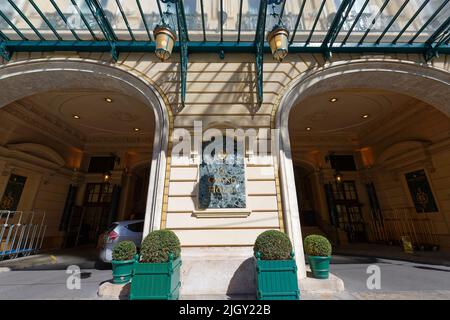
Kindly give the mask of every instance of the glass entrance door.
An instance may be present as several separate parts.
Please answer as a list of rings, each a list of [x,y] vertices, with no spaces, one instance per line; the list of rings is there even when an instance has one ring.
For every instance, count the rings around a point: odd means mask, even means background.
[[[336,183],[335,194],[334,192],[335,198],[336,208],[339,228],[343,229],[347,234],[349,242],[367,242],[367,238],[364,221],[361,210],[361,205],[359,201],[355,183],[354,181],[344,181],[341,183]]]

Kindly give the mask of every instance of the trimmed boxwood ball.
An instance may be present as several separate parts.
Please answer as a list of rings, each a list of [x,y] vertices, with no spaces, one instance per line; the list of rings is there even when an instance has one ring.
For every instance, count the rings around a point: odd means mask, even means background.
[[[260,234],[257,238],[254,245],[254,250],[255,256],[257,252],[259,252],[262,260],[286,260],[290,259],[290,255],[292,251],[292,246],[291,242],[289,238],[285,233],[275,230],[269,230]]]
[[[331,255],[332,251],[332,247],[328,239],[320,235],[308,235],[304,240],[304,249],[307,255],[312,256],[318,256],[327,257]]]
[[[157,230],[148,234],[143,241],[141,247],[141,262],[154,263],[161,263],[169,261],[169,254],[172,253],[173,255],[173,260],[177,259],[180,255],[181,250],[180,246],[180,242],[178,238],[174,232],[169,230]]]
[[[112,256],[113,260],[119,261],[123,261],[132,260],[134,256],[136,253],[136,247],[133,241],[122,241],[115,245],[113,249]]]

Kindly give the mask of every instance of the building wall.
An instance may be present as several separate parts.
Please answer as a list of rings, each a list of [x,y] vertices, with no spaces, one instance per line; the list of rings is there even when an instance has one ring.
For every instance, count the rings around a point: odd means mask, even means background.
[[[450,157],[450,121],[448,117],[432,107],[418,101],[416,104],[411,106],[411,112],[403,117],[401,121],[385,124],[382,129],[375,130],[363,140],[366,145],[373,146],[375,161],[373,169],[368,171],[372,174],[382,208],[386,209],[407,208],[412,208],[414,205],[407,186],[404,174],[412,171],[424,169],[426,173],[438,207],[438,212],[417,214],[418,216],[430,218],[433,222],[435,232],[439,237],[440,244],[445,250],[450,250],[450,222],[449,191],[450,172],[448,164]]]
[[[133,186],[125,183],[122,178],[125,167],[130,169],[129,176],[133,176],[133,171],[136,165],[150,166],[152,143],[143,138],[144,141],[125,140],[108,137],[87,142],[79,140],[76,136],[67,136],[67,132],[56,129],[53,122],[49,122],[29,109],[31,102],[22,100],[4,107],[0,111],[0,121],[2,125],[0,129],[0,200],[3,195],[11,174],[21,175],[27,178],[17,209],[24,213],[22,223],[26,222],[31,213],[35,212],[34,223],[40,222],[45,213],[45,218],[44,222],[47,226],[43,248],[58,248],[63,244],[64,234],[59,228],[70,184],[78,184],[79,190],[76,201],[76,205],[83,205],[85,187],[87,183],[98,183],[102,181],[102,174],[87,174],[90,157],[96,155],[109,155],[113,152],[122,158],[121,165],[114,169],[111,184],[123,185],[122,203],[126,204],[132,194],[127,190]],[[127,219],[131,213],[129,207],[123,206],[119,208],[118,219]],[[16,145],[33,144],[32,150],[28,147],[17,149]],[[56,153],[60,159],[53,159],[45,153]],[[8,223],[17,223],[20,215],[16,215],[14,219]],[[133,155],[128,154],[129,148],[134,150]]]
[[[149,79],[168,103],[167,107],[173,112],[171,131],[178,128],[192,129],[195,120],[202,120],[204,128],[208,127],[275,128],[275,114],[282,98],[295,80],[309,72],[322,69],[328,65],[321,55],[301,54],[292,54],[282,63],[275,63],[270,55],[265,55],[264,74],[264,99],[261,107],[256,104],[256,86],[254,56],[250,54],[228,54],[222,61],[217,54],[189,54],[186,103],[182,107],[179,95],[180,83],[178,57],[175,53],[169,62],[160,62],[151,54],[122,53],[115,66]],[[198,218],[193,215],[196,205],[195,185],[197,180],[197,166],[169,157],[174,143],[170,141],[163,202],[162,219],[161,224],[157,227],[173,229],[181,237],[182,246],[228,245],[251,246],[259,233],[268,229],[284,229],[285,222],[280,191],[279,170],[276,163],[247,164],[247,183],[249,208],[252,213],[246,218],[220,218],[214,219]],[[11,62],[50,58],[74,58],[111,63],[111,57],[107,54],[89,53],[17,53]],[[343,54],[334,54],[332,63],[354,60],[369,61],[380,57]],[[390,54],[386,59],[409,61],[413,63],[422,64],[422,57],[418,55],[400,55]],[[432,61],[433,67],[449,71],[450,64],[446,55]]]
[[[322,230],[312,229],[313,232],[323,231],[333,238],[335,230],[331,225],[323,184],[334,181],[334,172],[324,157],[332,151],[344,154],[353,154],[358,168],[357,172],[343,172],[344,180],[355,180],[364,221],[373,221],[365,185],[366,181],[374,183],[382,211],[388,217],[394,210],[401,215],[406,209],[413,218],[427,218],[431,220],[439,244],[443,250],[450,250],[450,230],[449,191],[450,124],[450,119],[440,111],[418,100],[411,101],[368,126],[358,135],[349,138],[336,136],[324,141],[319,137],[300,142],[301,138],[292,134],[291,141],[293,146],[294,164],[310,169],[309,177],[314,189],[315,200],[314,209],[317,213],[318,226]],[[433,213],[416,213],[404,174],[421,169],[425,170],[439,210]],[[303,228],[305,233],[309,233],[311,228]]]

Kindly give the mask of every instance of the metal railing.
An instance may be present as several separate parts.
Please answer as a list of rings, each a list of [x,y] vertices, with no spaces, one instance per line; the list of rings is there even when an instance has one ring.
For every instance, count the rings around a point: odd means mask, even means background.
[[[380,214],[372,214],[372,218],[366,222],[366,228],[368,237],[370,242],[398,245],[402,244],[402,237],[408,237],[411,241],[414,247],[419,250],[436,250],[439,246],[439,239],[433,221],[428,214],[421,213],[417,213],[415,208],[407,207],[403,208],[382,209]]]
[[[45,224],[45,212],[38,213],[34,211],[29,212],[0,210],[0,261],[6,258],[10,259],[35,254],[41,249],[47,226]]]

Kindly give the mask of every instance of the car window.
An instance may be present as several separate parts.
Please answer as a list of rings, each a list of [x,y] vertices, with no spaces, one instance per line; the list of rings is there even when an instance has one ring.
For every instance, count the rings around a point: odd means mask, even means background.
[[[133,223],[126,226],[126,228],[133,232],[143,232],[144,222],[140,222],[138,223]]]

